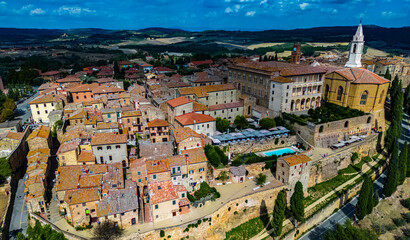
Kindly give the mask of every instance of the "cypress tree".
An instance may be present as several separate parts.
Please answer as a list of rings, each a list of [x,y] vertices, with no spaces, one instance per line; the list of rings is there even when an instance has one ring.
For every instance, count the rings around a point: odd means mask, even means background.
[[[405,145],[404,144],[403,148],[405,147],[407,152],[407,177],[410,177],[410,144],[407,142],[405,142]]]
[[[373,189],[373,182],[370,176],[368,177],[369,181],[368,180],[369,187],[368,185],[369,191],[367,207],[367,214],[371,214],[375,205],[373,199],[373,194],[374,196]]]
[[[304,208],[303,199],[304,201],[303,187],[302,183],[299,181],[298,181],[295,186],[294,192],[290,200],[291,206],[290,205],[292,214],[295,218],[296,225],[297,227],[297,221],[303,221],[304,219]]]
[[[406,179],[407,173],[408,155],[407,141],[403,146],[401,152],[400,151],[399,162],[399,174],[400,172],[399,179],[399,184],[403,184],[404,180]]]
[[[284,192],[280,191],[277,196],[276,201],[275,199],[275,204],[273,212],[273,218],[271,224],[274,236],[277,237],[281,236],[283,226],[283,222],[285,218],[286,201],[285,199]]]
[[[389,71],[389,68],[387,68],[386,73],[385,71],[384,78],[385,78],[389,80],[391,80],[391,75]]]
[[[379,201],[379,196],[377,192],[376,191],[373,195],[373,206],[376,207],[378,205]]]
[[[386,146],[389,151],[393,150],[393,145],[398,139],[401,135],[402,131],[403,106],[403,93],[401,89],[402,83],[401,85],[401,81],[399,81],[397,77],[396,77],[392,84],[391,91],[391,125],[387,132],[386,137]]]
[[[398,144],[397,140],[396,142],[393,143],[393,151],[391,159],[390,158],[389,169],[387,179],[383,189],[383,191],[386,197],[390,196],[396,191],[398,183],[399,167],[398,145]]]
[[[357,210],[356,214],[358,218],[360,220],[364,218],[368,212],[368,207],[370,192],[371,181],[369,177],[367,176],[366,176],[361,188],[358,200],[357,206]]]

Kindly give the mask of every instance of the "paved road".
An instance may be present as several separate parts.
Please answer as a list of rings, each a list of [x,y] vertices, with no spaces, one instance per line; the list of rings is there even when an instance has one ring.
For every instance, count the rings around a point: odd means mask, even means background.
[[[357,196],[348,203],[337,212],[332,215],[318,226],[307,233],[300,238],[302,240],[315,240],[322,239],[324,235],[328,230],[333,229],[337,224],[341,224],[345,223],[349,219],[354,219],[355,208],[357,201]],[[403,119],[402,126],[403,124],[403,130],[402,135],[399,140],[400,149],[405,141],[410,142],[410,133],[409,116],[406,114],[404,114]],[[374,191],[378,191],[379,196],[383,196],[382,194],[382,190],[386,176],[386,172],[373,182]]]
[[[24,190],[25,186],[24,183],[24,179],[20,179],[18,185],[15,201],[13,206],[13,210],[10,224],[9,235],[9,239],[13,240],[16,239],[18,232],[23,232],[25,235],[28,225],[28,213],[26,203],[24,197]]]
[[[39,93],[37,92],[29,98],[27,99],[23,102],[17,105],[17,107],[15,111],[16,115],[15,119],[20,119],[22,122],[23,123],[28,119],[31,117],[31,111],[26,108],[30,105],[28,105],[29,102],[39,95]]]

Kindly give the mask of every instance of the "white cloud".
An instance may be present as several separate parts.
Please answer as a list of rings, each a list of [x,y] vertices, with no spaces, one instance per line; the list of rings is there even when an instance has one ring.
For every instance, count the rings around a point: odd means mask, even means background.
[[[254,16],[256,12],[254,11],[248,11],[245,15],[249,17],[250,17]]]
[[[31,16],[36,15],[40,15],[45,14],[45,11],[44,10],[40,8],[35,8],[37,9],[34,9],[30,11],[30,15],[33,15]]]
[[[300,4],[299,5],[299,6],[301,10],[305,10],[309,5],[309,3],[305,3],[307,2]]]
[[[225,10],[225,13],[231,13],[234,11],[229,7],[228,6]]]
[[[237,12],[241,9],[241,5],[237,4],[235,5],[234,6],[234,11]]]
[[[268,0],[263,0],[258,4],[262,5],[266,3],[267,3]]]
[[[218,14],[216,13],[218,12],[212,11],[207,13],[203,16],[207,17],[211,17],[209,18],[216,17],[217,17]]]
[[[75,15],[88,14],[97,12],[95,10],[91,10],[88,8],[83,8],[75,6],[71,7],[67,6],[62,6],[56,10],[54,11],[59,15]]]
[[[7,5],[7,2],[3,1],[0,1],[0,5]]]

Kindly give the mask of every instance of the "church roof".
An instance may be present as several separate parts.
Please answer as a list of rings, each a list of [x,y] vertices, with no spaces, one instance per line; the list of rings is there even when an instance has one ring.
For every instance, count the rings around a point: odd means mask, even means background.
[[[383,84],[391,82],[390,81],[370,71],[363,68],[345,68],[334,71],[336,73],[337,73],[353,83],[358,84],[376,84],[378,85]]]

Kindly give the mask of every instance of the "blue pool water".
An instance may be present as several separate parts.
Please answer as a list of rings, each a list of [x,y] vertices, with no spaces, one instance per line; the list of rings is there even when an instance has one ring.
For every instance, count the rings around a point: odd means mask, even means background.
[[[276,150],[275,150],[263,153],[268,156],[270,156],[277,155],[275,156],[280,156],[286,153],[288,154],[290,153],[294,153],[296,152],[289,148],[284,148]]]

